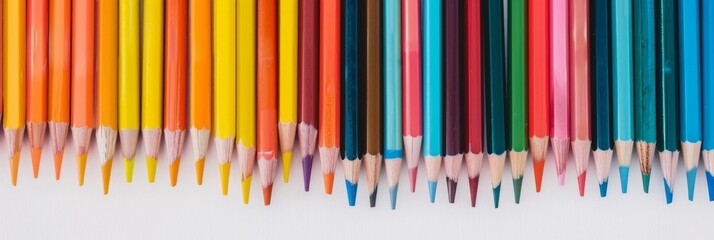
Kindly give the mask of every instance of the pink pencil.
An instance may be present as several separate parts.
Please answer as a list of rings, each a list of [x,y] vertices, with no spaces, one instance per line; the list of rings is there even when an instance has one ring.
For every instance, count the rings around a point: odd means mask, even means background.
[[[551,0],[551,18],[550,22],[551,28],[550,34],[551,74],[551,134],[551,142],[553,151],[555,158],[556,168],[559,185],[564,185],[566,167],[569,151],[569,138],[570,134],[569,129],[569,95],[568,42],[569,38],[568,31],[568,0]]]
[[[417,168],[421,150],[422,138],[422,81],[421,76],[422,68],[421,64],[420,15],[419,0],[402,0],[402,44],[403,48],[402,52],[403,64],[402,72],[403,76],[402,80],[403,90],[403,134],[405,154],[409,174],[411,191],[414,192],[417,172]]]

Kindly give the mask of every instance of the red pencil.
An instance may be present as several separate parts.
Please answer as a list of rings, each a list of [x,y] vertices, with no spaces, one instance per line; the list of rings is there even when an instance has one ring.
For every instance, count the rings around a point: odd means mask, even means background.
[[[466,77],[466,107],[467,111],[466,122],[466,133],[467,138],[466,157],[467,173],[468,173],[472,207],[475,206],[479,177],[483,158],[482,131],[482,89],[481,82],[482,76],[481,61],[481,6],[480,0],[466,2],[466,66],[467,70]]]
[[[533,162],[536,190],[536,192],[540,192],[545,159],[547,152],[549,140],[550,120],[550,72],[549,41],[550,1],[536,0],[529,0],[528,25],[528,61],[529,85],[528,83],[529,105],[529,133]]]
[[[402,0],[402,39],[403,53],[402,57],[403,61],[402,81],[403,89],[403,132],[405,156],[409,173],[411,192],[415,191],[418,162],[421,156],[421,149],[423,133],[422,132],[422,81],[421,77],[422,71],[421,59],[420,18],[420,0]]]

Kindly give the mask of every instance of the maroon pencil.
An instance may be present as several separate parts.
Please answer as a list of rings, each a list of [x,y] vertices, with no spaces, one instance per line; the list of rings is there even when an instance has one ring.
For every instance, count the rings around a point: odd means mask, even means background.
[[[300,144],[302,160],[304,185],[304,190],[309,191],[313,158],[316,146],[317,134],[317,91],[318,87],[317,83],[318,61],[318,47],[317,43],[318,39],[318,0],[301,0],[299,7],[299,47],[298,52],[299,58],[298,79],[299,83],[298,126],[298,135]]]
[[[478,184],[483,157],[482,138],[482,90],[481,79],[482,81],[481,56],[481,0],[475,0],[473,1],[466,1],[465,7],[466,47],[466,78],[465,83],[466,97],[466,119],[465,123],[466,133],[466,153],[465,158],[469,182],[472,208],[475,206]]]
[[[461,54],[461,12],[462,14],[460,0],[446,0],[443,5],[444,9],[444,70],[444,87],[445,93],[444,97],[445,109],[444,123],[445,145],[445,152],[444,165],[445,169],[448,194],[450,203],[454,203],[457,183],[461,168],[463,153],[462,110],[462,95],[460,58]]]

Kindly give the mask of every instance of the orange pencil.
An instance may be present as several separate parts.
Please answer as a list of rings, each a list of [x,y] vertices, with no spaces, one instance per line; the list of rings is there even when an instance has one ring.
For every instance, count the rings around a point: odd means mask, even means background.
[[[118,121],[117,115],[118,111],[118,11],[118,0],[103,0],[97,2],[97,53],[96,62],[97,66],[96,70],[97,74],[97,115],[98,121],[97,142],[102,175],[104,194],[108,194],[109,184],[117,135]]]
[[[187,67],[187,42],[186,38],[188,29],[187,24],[188,5],[187,0],[168,0],[166,5],[165,16],[165,62],[164,105],[164,136],[166,143],[170,166],[171,187],[176,185],[182,150],[184,136],[186,128],[186,89]]]
[[[28,87],[26,96],[27,100],[26,121],[27,119],[28,140],[30,145],[34,179],[38,178],[39,166],[43,146],[47,120],[47,88],[48,72],[46,67],[48,63],[48,9],[49,5],[47,0],[28,0],[27,5],[27,81]]]
[[[74,0],[72,8],[72,52],[71,56],[72,60],[71,69],[71,121],[75,150],[77,154],[77,163],[78,181],[80,187],[84,182],[84,176],[88,151],[95,119],[94,112],[94,35],[95,29],[94,18],[95,20],[94,10],[95,4],[94,0]]]
[[[70,53],[71,45],[71,0],[55,0],[50,2],[50,10],[49,63],[49,105],[48,113],[50,141],[54,158],[55,174],[56,180],[59,180],[64,150],[69,126],[70,116],[70,67],[71,57]]]
[[[257,8],[257,102],[257,153],[258,165],[261,176],[261,183],[263,190],[264,205],[270,205],[273,181],[276,170],[278,149],[277,142],[277,61],[277,26],[276,21],[277,5],[277,1],[258,1]]]
[[[212,98],[211,94],[212,82],[212,62],[211,55],[212,47],[211,38],[212,34],[211,29],[211,1],[190,1],[189,25],[190,57],[190,110],[190,133],[194,150],[195,162],[196,178],[198,185],[202,184],[204,164],[211,130],[211,120]]]
[[[3,53],[3,101],[5,114],[3,123],[10,161],[12,184],[15,186],[17,182],[17,175],[19,164],[22,141],[24,133],[25,121],[25,115],[26,67],[26,44],[25,40],[26,34],[26,0],[4,1],[3,36],[3,49],[6,49]]]
[[[333,187],[335,163],[339,157],[340,137],[340,38],[340,0],[324,0],[320,2],[320,22],[319,85],[319,126],[318,145],[320,154],[325,190],[326,194],[331,194]]]

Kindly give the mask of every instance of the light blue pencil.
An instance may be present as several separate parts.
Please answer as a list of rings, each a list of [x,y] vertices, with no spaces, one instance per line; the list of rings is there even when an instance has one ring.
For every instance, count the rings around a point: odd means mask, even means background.
[[[629,169],[634,141],[633,94],[633,82],[632,17],[632,0],[612,0],[611,4],[612,30],[612,75],[613,79],[612,86],[612,96],[613,102],[612,106],[613,118],[613,134],[620,174],[622,193],[627,193]]]
[[[680,139],[687,177],[689,201],[693,200],[695,182],[698,162],[702,141],[701,126],[701,80],[700,67],[699,0],[681,0],[679,3],[679,38],[680,94],[680,124],[681,128]]]
[[[422,47],[423,51],[423,74],[424,88],[423,97],[424,109],[423,113],[424,139],[424,154],[429,188],[430,200],[433,203],[435,199],[436,188],[441,166],[442,156],[442,113],[443,115],[442,105],[442,0],[423,0],[422,5],[423,43]]]
[[[384,70],[384,106],[383,110],[384,122],[384,155],[390,198],[391,208],[395,210],[396,204],[397,194],[403,156],[404,156],[402,134],[402,88],[401,84],[402,78],[401,69],[402,65],[401,54],[401,16],[400,1],[390,0],[383,1],[383,20],[384,28],[383,40],[384,48],[383,52]]]

